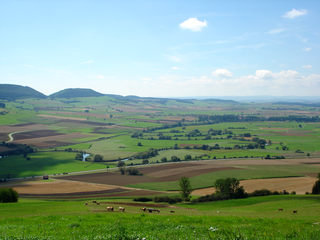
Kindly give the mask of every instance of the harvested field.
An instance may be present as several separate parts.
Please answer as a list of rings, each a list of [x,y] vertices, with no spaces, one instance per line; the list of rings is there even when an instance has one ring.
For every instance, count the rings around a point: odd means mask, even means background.
[[[320,162],[320,158],[294,158],[292,159],[287,159],[283,160],[283,161],[295,163],[315,163],[313,164]]]
[[[176,180],[178,180],[185,175],[188,175],[188,177],[192,177],[212,172],[230,170],[236,169],[237,168],[229,167],[211,166],[192,163],[179,163],[175,164],[163,164],[159,166],[151,167],[139,168],[139,171],[143,173],[145,175],[154,177],[159,178],[179,178]],[[177,181],[175,180],[169,180],[172,181]]]
[[[144,174],[143,176],[139,176],[121,175],[117,173],[113,172],[106,172],[89,174],[72,176],[65,176],[61,177],[62,179],[69,180],[104,184],[121,186],[125,186],[129,184],[145,183],[156,182],[163,182],[178,181],[182,177],[193,177],[208,173],[219,171],[232,170],[238,168],[230,167],[207,166],[194,164],[184,163],[177,163],[175,164],[164,164],[156,166],[150,167],[144,167],[138,168],[140,172]]]
[[[72,144],[73,144],[73,142],[69,142],[55,141],[48,141],[44,142],[32,143],[31,145],[35,147],[42,148],[52,148],[57,147],[68,146]]]
[[[49,137],[60,135],[65,135],[62,133],[58,133],[54,130],[37,130],[33,131],[23,132],[12,134],[13,138],[17,141],[18,140],[30,139],[34,138]]]
[[[201,164],[209,165],[228,166],[233,166],[252,165],[265,165],[269,166],[274,165],[296,165],[300,164],[299,162],[289,161],[291,160],[290,158],[287,162],[287,159],[279,160],[274,160],[256,159],[249,160],[249,159],[243,160],[245,159],[239,160],[231,160],[225,159],[227,160],[213,160],[199,161],[196,163]]]
[[[45,142],[55,141],[69,139],[81,138],[92,137],[92,135],[87,135],[80,133],[82,132],[76,132],[78,133],[66,134],[53,136],[47,137],[43,137],[35,138],[20,140],[14,140],[13,143],[25,144],[29,145],[30,144]]]
[[[254,190],[267,189],[273,191],[281,191],[285,190],[289,192],[295,191],[298,194],[305,194],[306,191],[311,192],[314,184],[317,178],[309,177],[294,177],[292,178],[280,178],[262,179],[258,179],[246,180],[240,181],[240,186],[243,186],[246,192],[250,193],[256,191]],[[205,195],[214,193],[216,189],[212,188],[197,189],[192,192],[192,195],[204,196]]]
[[[98,192],[116,189],[119,187],[115,186],[112,186],[100,184],[95,184],[83,182],[70,181],[62,180],[56,180],[48,182],[43,181],[21,182],[17,184],[3,184],[0,186],[12,187],[20,193],[18,194],[34,194],[41,195],[66,194],[70,194],[88,192]]]
[[[273,128],[269,127],[271,128],[267,127],[262,127],[259,129],[270,130],[288,130],[291,128]]]
[[[25,124],[9,125],[5,126],[1,126],[0,129],[0,133],[6,133],[19,132],[35,130],[39,130],[48,129],[48,127],[47,125],[31,123],[27,123]]]
[[[4,141],[8,141],[9,139],[8,134],[6,133],[0,133],[0,142]]]
[[[184,148],[186,146],[190,146],[191,147],[196,146],[200,147],[203,145],[199,144],[179,144],[180,149],[181,148]]]
[[[75,118],[71,117],[57,116],[42,114],[41,115],[37,115],[41,117],[52,118],[60,119],[71,120],[78,121],[82,121],[85,119],[83,118]]]

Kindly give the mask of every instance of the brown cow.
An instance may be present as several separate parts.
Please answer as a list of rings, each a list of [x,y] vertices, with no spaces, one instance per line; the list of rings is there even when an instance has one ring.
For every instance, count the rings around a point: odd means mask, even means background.
[[[145,207],[139,210],[146,211],[146,208]]]
[[[293,213],[297,213],[297,210],[294,210]]]
[[[100,205],[100,202],[97,202],[97,205]]]
[[[112,207],[107,207],[108,212],[109,211],[113,211],[115,209]]]
[[[169,212],[174,213],[174,211],[172,210]]]
[[[283,209],[281,208],[279,208],[278,211],[283,211]]]
[[[87,201],[84,205],[88,205]]]
[[[93,200],[92,203],[97,203],[97,201],[95,200]]]
[[[125,209],[124,207],[123,207],[119,207],[119,211],[123,211],[124,213]]]

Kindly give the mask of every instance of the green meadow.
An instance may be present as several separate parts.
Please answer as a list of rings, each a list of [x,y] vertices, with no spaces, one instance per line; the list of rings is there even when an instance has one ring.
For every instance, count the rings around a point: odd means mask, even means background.
[[[91,204],[84,206],[84,201],[70,202],[57,202],[33,200],[22,200],[18,203],[0,204],[1,215],[0,222],[1,238],[6,239],[318,239],[320,235],[319,217],[320,209],[319,196],[267,196],[236,200],[230,200],[212,203],[190,204],[186,203],[178,204],[174,214],[168,211],[173,208],[160,207],[160,213],[143,213],[138,206],[126,206],[126,212],[108,212],[104,210],[108,204],[98,206]],[[280,206],[285,211],[277,211]],[[293,215],[293,210],[299,211]],[[121,200],[116,205],[121,205]]]

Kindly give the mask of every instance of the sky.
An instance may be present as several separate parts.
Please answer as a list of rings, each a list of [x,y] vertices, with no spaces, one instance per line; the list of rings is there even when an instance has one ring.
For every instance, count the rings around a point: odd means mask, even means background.
[[[301,0],[263,1],[200,1],[177,0],[163,1],[126,1],[68,0],[34,1],[0,0],[0,83],[15,84],[31,87],[47,95],[68,88],[89,88],[105,94],[134,95],[143,97],[240,96],[320,96],[320,1]]]

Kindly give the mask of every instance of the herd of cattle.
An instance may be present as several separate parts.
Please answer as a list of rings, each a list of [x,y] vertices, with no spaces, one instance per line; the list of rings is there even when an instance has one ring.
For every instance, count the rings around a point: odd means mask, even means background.
[[[156,212],[160,212],[160,210],[158,209],[151,208],[147,208],[143,207],[145,208],[139,209],[145,212],[148,211],[149,213]],[[114,208],[111,206],[110,208],[108,205],[107,210],[108,211],[114,211]],[[119,211],[120,211],[124,212],[125,210],[125,208],[123,207],[119,207]],[[93,200],[92,203],[94,203],[98,205],[100,205],[100,202],[98,202],[95,200]],[[283,208],[279,208],[278,211],[283,211]],[[293,213],[297,213],[297,210],[294,210]],[[169,211],[172,213],[174,213],[174,211],[172,210]],[[88,202],[86,202],[85,205],[88,205]]]
[[[154,212],[160,212],[160,210],[158,209],[151,208],[147,208],[143,207],[145,208],[139,209],[145,212],[147,211],[151,213]],[[107,211],[114,211],[114,207],[110,206],[108,206],[107,209]],[[125,210],[125,208],[123,207],[119,207],[119,211],[120,211],[124,212]],[[92,203],[94,203],[98,205],[100,205],[100,202],[98,202],[95,200],[93,200]],[[169,212],[174,213],[174,211],[172,210]],[[88,205],[88,202],[86,202],[85,205]]]

